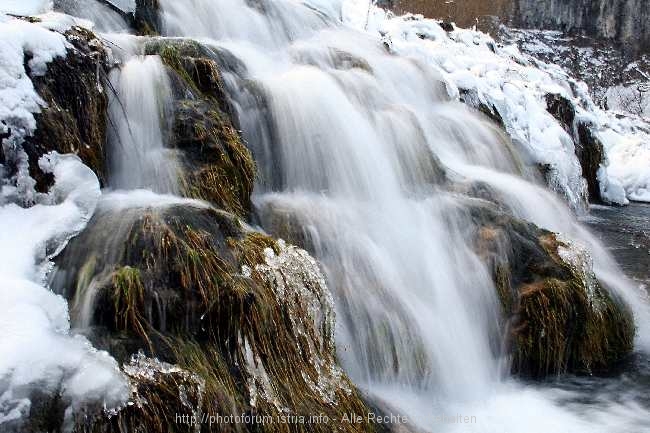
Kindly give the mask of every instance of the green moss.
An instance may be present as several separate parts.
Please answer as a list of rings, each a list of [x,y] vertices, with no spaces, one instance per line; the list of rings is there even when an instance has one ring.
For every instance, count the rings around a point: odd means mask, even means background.
[[[182,182],[183,190],[186,196],[212,202],[217,206],[241,216],[247,215],[251,206],[250,201],[255,179],[256,168],[252,155],[230,123],[223,114],[215,110],[204,111],[204,105],[193,103],[186,103],[179,109],[174,130],[175,145],[185,150],[185,160],[187,167]]]
[[[242,390],[241,383],[232,373],[226,359],[213,347],[202,347],[198,342],[176,338],[170,342],[170,347],[174,354],[177,363],[180,367],[193,372],[200,376],[205,382],[203,405],[204,410],[211,413],[242,413],[249,408]]]
[[[177,45],[170,44],[166,44],[161,46],[158,54],[161,58],[164,64],[173,69],[185,82],[196,90],[198,89],[191,76],[188,72],[185,63],[184,56],[181,56],[181,51]],[[193,44],[189,41],[185,43],[191,46]]]
[[[547,278],[519,287],[519,303],[516,313],[520,319],[515,331],[517,352],[514,357],[517,363],[526,365],[525,371],[535,376],[541,376],[569,371],[576,373],[589,374],[605,372],[627,355],[632,350],[634,330],[631,314],[625,307],[615,302],[599,284],[588,289],[582,275],[559,257],[558,247],[566,247],[552,234],[546,234],[540,237],[540,244],[548,253],[557,266],[563,268],[567,275],[567,279]]]
[[[250,232],[241,239],[237,240],[231,238],[228,240],[229,244],[235,251],[241,265],[246,265],[253,269],[256,265],[265,263],[266,257],[265,250],[268,248],[272,249],[276,255],[280,253],[280,249],[275,239],[257,232]]]
[[[129,221],[118,218],[94,219],[80,237],[72,240],[65,254],[79,258],[80,249],[99,237],[92,232],[115,233],[110,222],[120,225],[132,224],[122,243],[123,249],[110,257],[97,256],[99,261],[116,259],[115,263],[98,263],[96,269],[115,268],[102,299],[108,297],[115,315],[104,313],[95,316],[98,331],[109,330],[112,344],[129,344],[122,352],[132,353],[140,348],[145,348],[148,354],[197,374],[204,383],[201,400],[201,410],[213,414],[238,415],[244,412],[277,417],[287,407],[296,415],[324,414],[340,419],[344,413],[366,413],[369,409],[348,379],[330,371],[330,366],[336,365],[334,342],[329,324],[313,323],[310,301],[322,297],[320,284],[307,277],[294,276],[295,269],[276,270],[267,275],[258,269],[248,277],[241,275],[243,264],[253,268],[265,261],[265,249],[270,248],[277,254],[284,253],[276,241],[264,234],[246,231],[236,217],[213,209],[180,206],[164,209],[149,210]],[[170,413],[189,413],[179,399],[181,386],[190,389],[187,376],[173,374],[153,380],[137,379],[133,385],[146,404],[129,406],[116,417],[95,422],[96,431],[117,432],[126,425],[129,431],[152,433],[189,430],[170,419]],[[330,432],[333,425],[291,426],[275,423],[245,428],[260,432],[276,433],[289,431]],[[337,424],[341,432],[372,432],[376,426],[367,425]],[[219,425],[203,425],[201,432],[223,431]],[[333,387],[326,395],[318,388],[324,381]],[[292,288],[291,278],[300,278],[301,291]],[[104,348],[101,339],[93,341],[97,347]],[[283,296],[279,296],[279,284],[283,284]],[[323,315],[329,306],[323,303]],[[310,292],[314,297],[303,298]]]
[[[216,55],[208,48],[192,40],[176,40],[158,39],[147,44],[145,50],[146,54],[158,54],[166,65],[173,70],[181,87],[177,93],[189,99],[178,100],[170,146],[182,150],[184,168],[181,180],[182,190],[185,196],[209,201],[218,207],[245,217],[250,210],[250,199],[255,179],[256,168],[252,155],[233,126],[231,118],[231,111],[217,63],[210,56]]]
[[[513,356],[512,369],[514,373],[538,378],[568,372],[582,374],[605,373],[631,352],[634,333],[632,317],[627,308],[616,301],[595,277],[590,275],[563,259],[560,249],[571,247],[561,242],[554,234],[514,218],[494,207],[481,204],[469,212],[477,226],[475,233],[475,249],[491,270],[496,290],[506,321],[507,341]],[[482,194],[482,201],[491,200],[490,194]]]
[[[150,340],[147,331],[149,327],[142,315],[145,295],[140,270],[129,266],[124,266],[115,271],[112,277],[114,310],[117,329],[123,331],[133,330],[150,345]]]

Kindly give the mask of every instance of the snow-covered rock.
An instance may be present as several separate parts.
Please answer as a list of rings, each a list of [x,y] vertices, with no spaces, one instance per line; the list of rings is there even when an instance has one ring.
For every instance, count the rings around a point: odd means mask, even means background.
[[[102,407],[121,405],[127,395],[128,388],[115,360],[106,352],[97,351],[85,338],[71,334],[67,302],[48,288],[47,275],[52,266],[51,259],[61,251],[70,239],[82,230],[92,215],[101,194],[97,177],[78,157],[50,152],[38,159],[38,169],[55,180],[47,193],[36,192],[30,173],[28,157],[22,146],[25,139],[33,134],[37,126],[35,115],[45,108],[45,102],[36,91],[30,77],[44,76],[51,61],[66,55],[70,45],[63,34],[49,29],[56,27],[62,32],[70,26],[64,21],[57,21],[53,15],[40,22],[31,22],[0,15],[0,135],[2,139],[2,189],[0,193],[0,242],[0,333],[2,340],[0,347],[0,431],[19,429],[26,415],[38,411],[34,397],[35,393],[42,398],[55,394],[60,395],[63,407],[76,407],[90,402]],[[37,9],[28,9],[23,13],[31,13]]]
[[[445,31],[437,21],[417,15],[396,16],[363,0],[347,0],[343,6],[343,19],[348,25],[380,36],[392,52],[417,59],[437,69],[450,84],[452,96],[458,97],[461,90],[473,92],[486,106],[495,108],[503,122],[506,130],[523,153],[535,163],[550,169],[549,185],[564,197],[574,209],[583,209],[588,201],[587,189],[579,161],[575,154],[575,140],[547,110],[546,94],[558,94],[572,102],[579,120],[590,125],[596,137],[602,141],[610,161],[609,168],[605,160],[601,174],[601,191],[605,191],[604,200],[623,205],[627,199],[646,200],[647,179],[650,175],[650,165],[643,167],[648,145],[647,124],[641,119],[633,119],[599,109],[590,98],[585,84],[572,79],[561,67],[541,62],[523,53],[515,45],[501,46],[488,35],[471,29],[454,28],[451,32]],[[620,185],[625,189],[627,198],[622,197],[615,185]],[[634,153],[634,162],[628,157]]]

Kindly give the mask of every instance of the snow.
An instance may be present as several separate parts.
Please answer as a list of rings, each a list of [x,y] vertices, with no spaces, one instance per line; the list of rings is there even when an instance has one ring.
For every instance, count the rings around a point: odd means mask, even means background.
[[[41,197],[41,202],[27,209],[10,202],[0,208],[0,226],[12,229],[0,231],[0,282],[0,333],[3,343],[0,347],[0,377],[2,381],[0,388],[0,425],[29,410],[29,392],[35,387],[42,391],[54,391],[60,386],[64,397],[74,406],[87,401],[97,401],[108,406],[121,404],[128,388],[126,382],[121,379],[117,362],[105,352],[95,350],[85,338],[71,335],[67,305],[65,300],[48,289],[45,282],[47,273],[53,264],[49,260],[62,249],[70,238],[84,228],[100,197],[99,183],[94,173],[75,156],[51,153],[41,158],[40,165],[43,170],[54,174],[56,182],[50,193]]]
[[[36,129],[35,115],[45,105],[35,90],[24,66],[25,53],[32,55],[28,65],[34,75],[45,74],[48,62],[65,55],[70,46],[62,35],[48,28],[64,30],[70,25],[71,20],[58,20],[56,15],[48,14],[41,23],[30,23],[23,20],[0,16],[0,133],[5,135],[2,145],[7,164],[17,166],[17,173],[8,179],[2,166],[3,181],[0,196],[0,226],[6,228],[0,232],[0,333],[3,343],[0,347],[0,431],[4,424],[14,422],[30,412],[32,391],[61,393],[64,401],[72,408],[87,402],[95,402],[108,408],[122,404],[127,395],[128,387],[120,372],[116,361],[105,352],[97,351],[85,338],[71,334],[67,302],[47,288],[47,275],[52,266],[51,259],[58,254],[70,238],[82,230],[93,213],[101,194],[96,175],[75,156],[51,153],[42,157],[38,164],[44,172],[53,174],[55,183],[48,194],[34,192],[34,180],[29,177],[26,155],[22,148],[23,139]],[[41,10],[41,2],[22,2],[24,13]],[[7,10],[4,2],[1,10]]]
[[[551,187],[563,196],[575,210],[586,209],[587,191],[581,168],[576,156],[573,139],[547,111],[545,97],[549,93],[558,94],[573,102],[577,117],[592,124],[597,136],[605,145],[609,166],[601,169],[599,178],[605,199],[617,204],[625,204],[630,200],[650,201],[649,124],[641,118],[635,119],[599,109],[590,98],[585,84],[573,79],[560,67],[538,61],[522,53],[515,45],[500,46],[489,36],[477,31],[457,28],[448,33],[441,28],[437,21],[410,14],[401,17],[369,4],[368,0],[346,0],[343,5],[343,22],[355,28],[379,36],[392,52],[421,61],[437,69],[448,82],[451,97],[458,98],[460,89],[476,92],[480,101],[488,106],[494,106],[503,119],[507,130],[516,145],[535,163],[550,167],[553,179],[549,182]],[[549,48],[540,44],[530,50],[543,51]]]
[[[0,6],[0,13],[8,13],[18,15],[36,15],[50,10],[52,6],[52,0],[3,0]]]
[[[19,169],[15,181],[19,193],[25,202],[33,202],[33,181],[28,177],[26,157],[20,145],[24,137],[30,135],[37,126],[33,114],[39,112],[44,103],[36,92],[25,68],[24,59],[26,51],[33,56],[27,65],[35,75],[43,74],[46,70],[46,65],[56,57],[65,56],[68,44],[63,35],[48,30],[37,24],[33,24],[19,19],[0,19],[0,134],[10,133],[10,137],[3,141],[3,151],[8,160]]]

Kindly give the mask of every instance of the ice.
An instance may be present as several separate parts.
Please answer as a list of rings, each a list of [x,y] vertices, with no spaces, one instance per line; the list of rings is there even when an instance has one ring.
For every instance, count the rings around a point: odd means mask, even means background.
[[[42,197],[39,203],[30,208],[24,208],[12,203],[0,207],[0,226],[12,229],[0,231],[0,281],[0,333],[3,343],[0,348],[0,425],[28,412],[31,392],[37,388],[40,392],[61,392],[71,406],[94,401],[106,406],[120,405],[126,396],[127,384],[121,377],[117,363],[105,352],[95,350],[85,338],[71,335],[66,301],[49,290],[44,282],[51,265],[49,260],[63,248],[69,239],[85,227],[101,195],[98,181],[94,173],[75,156],[50,153],[41,159],[41,169],[54,174],[56,182],[50,193]]]
[[[609,160],[609,165],[606,170],[609,181],[618,182],[624,189],[628,199],[634,201],[650,202],[650,127],[648,132],[640,130],[629,132],[623,127],[618,130],[610,129],[602,132],[601,137],[605,146]],[[624,126],[619,123],[619,127]]]

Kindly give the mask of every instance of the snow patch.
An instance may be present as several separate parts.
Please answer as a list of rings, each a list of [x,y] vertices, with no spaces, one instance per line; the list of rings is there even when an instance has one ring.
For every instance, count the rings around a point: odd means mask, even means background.
[[[28,16],[26,15],[35,15],[43,13],[52,9],[52,0],[3,0],[0,6],[0,13]]]
[[[56,182],[50,193],[41,197],[40,203],[30,208],[23,208],[11,202],[0,207],[0,226],[12,229],[0,231],[0,281],[0,335],[4,336],[0,350],[0,423],[14,421],[29,414],[31,391],[60,392],[73,408],[88,402],[101,403],[105,408],[122,404],[128,388],[119,371],[118,365],[108,353],[94,349],[85,338],[71,334],[66,300],[47,289],[46,276],[52,266],[51,259],[58,254],[70,239],[83,229],[94,211],[100,196],[99,183],[94,173],[75,156],[51,153],[41,158],[40,165],[43,170],[54,174]]]

